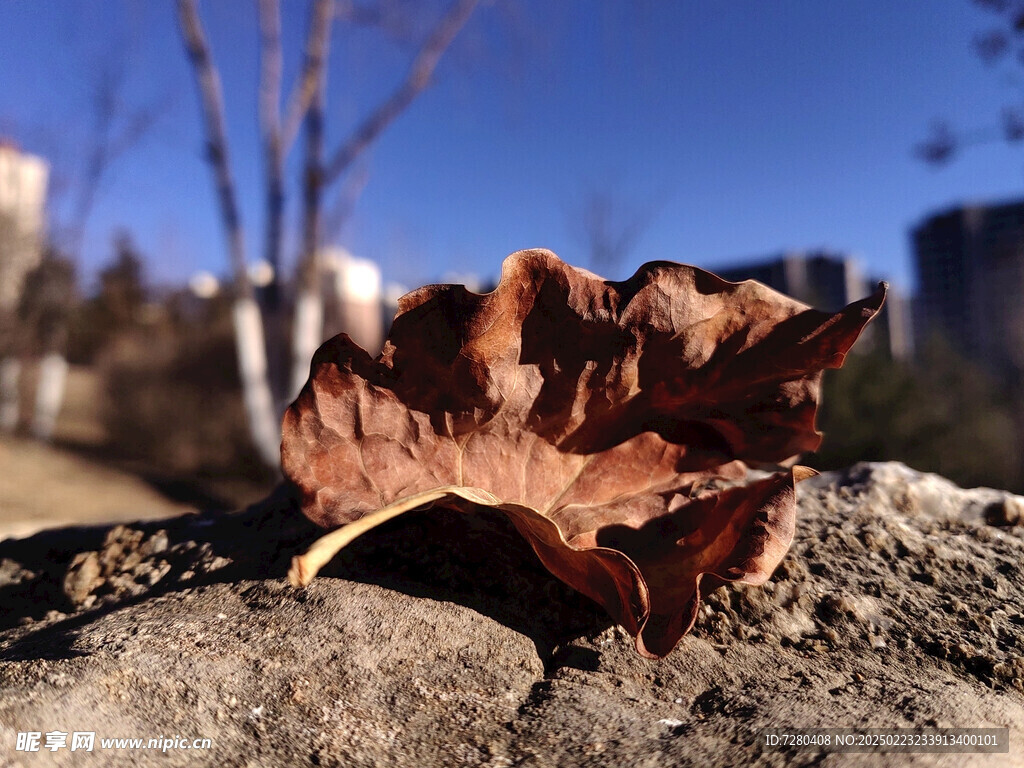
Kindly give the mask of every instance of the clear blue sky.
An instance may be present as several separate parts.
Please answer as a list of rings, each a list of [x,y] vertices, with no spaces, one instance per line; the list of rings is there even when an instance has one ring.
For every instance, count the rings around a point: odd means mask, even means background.
[[[712,268],[780,250],[825,247],[852,252],[872,271],[909,287],[913,279],[907,229],[928,212],[963,201],[1003,200],[1024,194],[1024,148],[997,143],[970,151],[938,170],[920,163],[910,152],[936,117],[967,129],[992,124],[1015,93],[999,73],[976,59],[970,40],[992,20],[967,0],[712,2],[494,1],[483,6],[438,71],[437,84],[392,126],[367,159],[369,183],[341,240],[355,253],[380,260],[387,278],[409,285],[439,279],[445,272],[496,274],[503,256],[522,247],[550,247],[570,262],[587,265],[586,249],[569,221],[587,189],[614,189],[625,207],[656,212],[618,278],[648,259],[672,259]],[[110,235],[119,226],[132,232],[148,260],[150,275],[162,281],[183,280],[199,269],[228,272],[209,170],[204,162],[196,93],[178,35],[172,1],[0,0],[0,134],[14,137],[25,149],[51,157],[60,176],[70,174],[87,130],[96,70],[105,63],[124,63],[129,105],[160,104],[161,116],[154,133],[113,167],[89,226],[82,261],[87,275],[110,256]],[[256,21],[253,0],[207,0],[201,7],[225,84],[234,164],[253,260],[260,256],[261,182],[256,119]],[[334,141],[403,71],[407,53],[364,34],[335,36],[330,78],[329,133]],[[287,76],[296,70],[307,8],[303,0],[284,0]]]

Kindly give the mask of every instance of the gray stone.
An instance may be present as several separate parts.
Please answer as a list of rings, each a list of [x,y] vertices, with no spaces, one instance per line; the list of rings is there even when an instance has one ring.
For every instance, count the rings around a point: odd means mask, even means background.
[[[289,558],[317,535],[283,493],[241,514],[137,524],[108,538],[119,566],[160,527],[168,540],[157,561],[150,547],[140,562],[170,573],[139,595],[100,586],[91,609],[65,615],[64,579],[102,548],[106,531],[50,532],[0,546],[0,766],[42,757],[10,752],[17,730],[95,731],[98,736],[210,738],[210,751],[106,751],[96,764],[124,765],[550,766],[809,765],[821,762],[820,754],[763,752],[754,735],[766,727],[1009,727],[1013,741],[1009,755],[873,754],[825,758],[827,765],[1024,765],[1020,741],[1024,718],[1024,528],[987,525],[986,511],[995,502],[1020,500],[997,490],[961,490],[947,481],[893,464],[860,465],[800,484],[797,532],[790,553],[764,587],[726,587],[709,594],[696,626],[670,657],[654,663],[636,656],[631,639],[595,606],[548,575],[505,519],[488,511],[472,517],[436,510],[408,514],[354,541],[304,592],[290,588],[284,578]],[[52,765],[76,765],[78,756],[65,750],[45,755]]]

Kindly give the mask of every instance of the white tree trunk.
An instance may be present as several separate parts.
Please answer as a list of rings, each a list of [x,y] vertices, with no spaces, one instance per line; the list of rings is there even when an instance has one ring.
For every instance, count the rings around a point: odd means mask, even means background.
[[[289,399],[295,400],[309,376],[311,359],[314,353],[323,340],[324,316],[324,308],[322,298],[317,292],[303,291],[298,296],[293,324],[291,380],[290,378]]]
[[[243,298],[236,301],[233,310],[236,346],[244,404],[252,438],[262,460],[270,467],[278,467],[280,463],[280,425],[268,380],[267,361],[262,319],[258,305],[253,298]]]
[[[43,441],[48,441],[52,439],[61,407],[63,402],[68,369],[68,363],[60,352],[48,352],[40,362],[34,415],[31,429],[34,436]]]
[[[13,432],[17,427],[19,419],[19,384],[21,369],[21,362],[16,357],[5,357],[0,362],[0,431]]]

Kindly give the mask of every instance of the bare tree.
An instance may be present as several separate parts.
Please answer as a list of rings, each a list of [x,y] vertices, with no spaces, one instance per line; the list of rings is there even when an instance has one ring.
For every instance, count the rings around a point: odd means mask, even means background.
[[[273,271],[271,303],[276,305],[279,297],[277,287],[279,283],[284,201],[284,148],[282,144],[280,109],[282,65],[280,6],[278,0],[258,0],[258,12],[260,27],[260,63],[259,114],[264,146],[264,161],[266,181],[266,229],[264,245],[265,259]]]
[[[288,395],[294,394],[305,379],[310,358],[323,333],[323,305],[319,280],[324,191],[347,175],[356,161],[429,84],[442,56],[475,10],[479,0],[456,0],[428,36],[417,52],[406,78],[356,128],[326,161],[324,151],[324,107],[326,99],[326,68],[333,20],[338,16],[354,24],[394,24],[393,16],[380,7],[333,0],[313,0],[301,71],[281,115],[282,63],[280,6],[278,0],[257,0],[260,22],[260,64],[259,119],[262,137],[267,215],[264,252],[276,275],[280,275],[286,185],[284,176],[285,160],[304,123],[306,152],[303,166],[301,240],[292,342],[292,366]],[[214,174],[235,282],[235,331],[244,396],[252,435],[263,459],[270,465],[278,464],[279,431],[268,371],[263,323],[246,270],[245,246],[229,156],[220,79],[199,16],[196,0],[178,0],[178,17],[185,46],[195,74],[207,138],[207,156]],[[353,173],[341,192],[343,201],[366,182]]]
[[[603,275],[612,273],[624,263],[663,206],[665,198],[662,194],[653,202],[640,204],[627,201],[613,186],[591,188],[583,196],[581,204],[568,210],[567,219],[570,231],[586,247],[592,267]]]
[[[62,226],[54,226],[49,235],[50,243],[43,261],[32,277],[31,285],[46,311],[27,313],[46,326],[34,330],[42,352],[31,428],[34,435],[43,440],[51,440],[63,404],[68,366],[66,359],[69,307],[73,290],[74,265],[81,259],[87,227],[111,169],[121,157],[134,147],[152,130],[161,112],[152,104],[128,110],[124,100],[125,70],[123,64],[108,64],[100,72],[92,97],[92,122],[84,144],[84,166],[72,176],[70,209]],[[20,365],[9,360],[5,362],[0,389],[6,391],[4,424],[17,421],[17,404],[12,393],[17,390]]]
[[[68,228],[68,241],[64,247],[75,259],[80,257],[87,225],[111,168],[122,156],[135,147],[151,132],[161,113],[160,109],[154,105],[146,105],[130,110],[126,109],[124,95],[126,76],[123,62],[101,69],[93,97],[93,125],[83,173],[77,184],[77,192]]]
[[[281,116],[282,66],[280,0],[258,0],[261,38],[260,52],[261,62],[259,113],[264,146],[264,162],[266,178],[266,231],[264,247],[265,259],[273,268],[276,284],[280,276],[285,195],[284,163],[297,136],[305,114],[322,87],[324,68],[329,49],[334,0],[315,0],[311,13],[302,72],[289,99],[286,114]],[[272,303],[278,300],[276,289],[272,293]]]
[[[914,154],[927,163],[938,165],[948,162],[965,149],[1002,140],[1012,144],[1024,141],[1024,102],[1004,106],[996,122],[989,125],[955,130],[947,121],[937,120],[932,124],[929,136],[914,147]],[[1004,75],[1007,81],[1020,92],[1024,90],[1024,82],[1021,78],[1021,70],[1024,66],[1024,4],[1011,0],[971,0],[973,4],[991,13],[995,20],[992,27],[977,35],[973,41],[975,50],[981,60],[992,67],[1007,65]]]
[[[22,319],[31,331],[37,346],[44,353],[39,361],[38,377],[31,429],[34,436],[43,440],[51,439],[55,430],[57,419],[63,402],[68,365],[65,355],[69,333],[69,318],[75,292],[75,263],[49,248],[38,267],[28,275],[21,307]]]
[[[307,116],[307,152],[304,176],[304,210],[297,321],[293,326],[293,358],[290,396],[296,396],[308,373],[309,360],[322,336],[324,311],[319,277],[321,270],[319,263],[322,191],[342,178],[385,130],[397,119],[430,84],[434,73],[443,55],[466,24],[476,8],[480,0],[456,0],[436,24],[418,50],[404,80],[363,119],[325,162],[323,155],[323,103],[315,103]],[[365,177],[355,176],[355,183],[348,186],[342,198],[352,200],[365,183]]]
[[[322,204],[321,199],[322,182],[320,176],[323,159],[324,92],[326,83],[325,77],[317,89],[306,117],[306,152],[303,175],[303,209],[301,254],[298,270],[298,292],[292,329],[292,359],[289,389],[290,399],[297,396],[306,379],[311,358],[321,340],[324,324],[324,314],[319,261]]]
[[[333,0],[314,0],[311,11],[302,72],[288,101],[287,113],[281,117],[281,14],[279,0],[257,0],[261,31],[260,123],[264,146],[264,163],[266,178],[266,231],[264,247],[265,260],[271,265],[272,280],[266,291],[264,306],[267,328],[270,385],[279,403],[284,400],[288,365],[284,354],[286,322],[281,301],[281,261],[283,242],[285,195],[284,164],[295,140],[304,116],[319,89],[329,48],[334,4]]]
[[[335,151],[323,169],[322,178],[325,185],[330,184],[337,180],[352,164],[415,99],[430,84],[433,74],[443,55],[470,18],[480,0],[457,0],[440,20],[419,50],[405,79],[381,104],[366,117],[352,133]]]
[[[282,120],[280,112],[280,11],[278,0],[260,0],[260,13],[263,42],[264,67],[261,90],[261,112],[267,150],[265,163],[268,169],[268,250],[268,259],[279,275],[284,196],[283,191],[283,161],[295,141],[304,118],[307,124],[307,170],[313,164],[319,168],[319,160],[310,161],[322,151],[323,105],[327,63],[335,3],[330,0],[316,0],[312,6],[301,74],[289,99],[286,116]],[[293,329],[292,354],[313,354],[301,343],[306,338],[319,335],[323,323],[322,308],[301,290],[296,302]],[[320,209],[319,192],[313,189],[314,198],[310,202],[311,184],[307,179],[303,185],[305,207],[303,228],[316,232]],[[304,264],[300,266],[300,285],[305,286],[316,276],[309,276]],[[288,383],[284,399],[289,400],[294,386]]]
[[[193,67],[199,92],[207,140],[207,158],[214,176],[229,255],[234,275],[234,299],[233,318],[239,370],[247,419],[254,444],[264,462],[273,467],[279,460],[279,429],[274,401],[269,383],[262,317],[248,275],[244,236],[230,160],[221,82],[198,13],[195,0],[178,0],[179,22],[189,59]]]

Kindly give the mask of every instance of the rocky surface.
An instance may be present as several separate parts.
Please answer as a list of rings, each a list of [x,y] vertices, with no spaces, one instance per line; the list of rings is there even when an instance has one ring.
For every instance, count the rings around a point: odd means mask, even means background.
[[[412,512],[360,538],[303,592],[289,587],[284,578],[289,558],[317,535],[283,493],[236,516],[195,516],[111,528],[63,529],[0,544],[0,766],[81,765],[81,753],[14,751],[19,731],[93,731],[100,737],[209,737],[210,750],[101,750],[98,741],[91,763],[150,765],[526,766],[827,765],[1024,765],[1024,533],[1021,499],[991,490],[962,491],[946,481],[893,464],[864,465],[802,483],[796,539],[786,559],[765,587],[727,587],[710,594],[696,629],[662,662],[637,657],[631,640],[588,601],[549,576],[511,526],[495,513]],[[997,755],[885,754],[836,755],[764,751],[755,738],[762,727],[1010,727],[1011,752]]]

